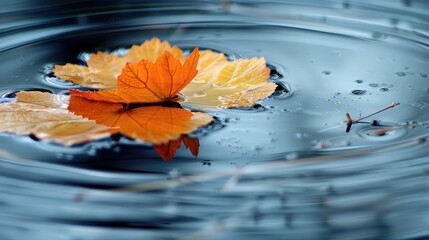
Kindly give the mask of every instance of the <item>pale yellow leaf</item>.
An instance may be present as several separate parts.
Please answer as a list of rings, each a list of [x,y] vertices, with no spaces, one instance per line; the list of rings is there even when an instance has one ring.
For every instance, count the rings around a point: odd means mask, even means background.
[[[17,93],[16,94],[16,100],[17,102],[26,103],[44,106],[58,109],[62,109],[66,110],[69,102],[69,96],[65,95],[61,95],[53,94],[47,92],[33,91],[21,91]]]
[[[255,88],[248,91],[241,92],[226,96],[220,97],[220,101],[222,102],[222,107],[228,108],[237,107],[251,107],[255,105],[258,100],[264,99],[271,95],[275,90],[277,86],[275,83],[274,83],[268,82],[270,83],[266,83],[260,87]]]
[[[180,92],[185,96],[186,100],[183,104],[191,107],[198,108],[223,107],[228,107],[228,104],[223,104],[221,99],[228,97],[230,103],[235,96],[240,97],[240,100],[236,100],[235,107],[244,107],[253,105],[263,98],[256,98],[250,94],[241,95],[242,92],[257,88],[266,85],[269,77],[270,70],[266,67],[266,63],[264,58],[239,59],[234,61],[228,61],[223,54],[207,50],[201,52],[198,67],[199,72],[192,82]],[[270,96],[275,88],[265,88],[264,96]],[[248,95],[250,99],[243,99]],[[273,89],[271,93],[267,91]],[[245,105],[240,106],[240,102]],[[234,93],[241,93],[237,95]]]
[[[0,103],[0,120],[2,123],[0,126],[0,132],[4,132],[13,133],[19,135],[33,135],[37,138],[43,140],[48,140],[68,146],[106,138],[116,131],[109,127],[98,124],[94,121],[73,114],[64,109],[63,105],[54,102],[49,103],[50,99],[54,101],[58,96],[47,93],[35,92],[20,92],[17,97],[17,102]],[[40,102],[36,99],[41,96]]]

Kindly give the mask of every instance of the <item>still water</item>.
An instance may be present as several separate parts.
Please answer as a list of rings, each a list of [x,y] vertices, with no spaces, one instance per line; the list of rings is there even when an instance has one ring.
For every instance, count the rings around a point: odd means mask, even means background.
[[[272,71],[270,80],[280,85],[275,94],[252,109],[195,109],[216,116],[216,121],[192,134],[200,140],[200,154],[196,159],[185,149],[180,149],[173,159],[167,162],[158,156],[150,145],[123,139],[117,141],[107,140],[71,147],[36,141],[29,136],[0,135],[0,239],[121,240],[156,239],[429,239],[429,63],[429,4],[425,1],[392,1],[321,1],[210,1],[181,3],[164,1],[148,2],[125,1],[101,4],[73,1],[5,1],[0,11],[0,101],[10,101],[18,90],[36,90],[64,94],[74,85],[57,80],[52,73],[53,64],[80,63],[89,54],[98,50],[121,51],[155,36],[189,50],[195,45],[225,53],[231,59],[264,56]],[[379,110],[395,102],[401,105],[365,120],[377,120],[380,126],[372,126],[367,123],[354,124],[348,134],[345,130],[346,112],[354,119]]]

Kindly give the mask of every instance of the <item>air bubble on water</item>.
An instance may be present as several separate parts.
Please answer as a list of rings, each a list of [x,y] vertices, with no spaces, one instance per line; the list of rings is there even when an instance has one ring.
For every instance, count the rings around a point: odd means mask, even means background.
[[[404,72],[396,72],[395,74],[400,77],[402,77],[406,76],[406,73]]]
[[[384,88],[380,88],[379,91],[381,92],[385,92],[389,91],[389,88],[388,88],[382,87]]]
[[[359,79],[354,81],[354,82],[358,84],[360,84],[364,82],[365,81]]]
[[[350,92],[354,95],[365,95],[367,91],[366,90],[362,90],[356,89],[358,90],[354,90]]]
[[[428,77],[428,74],[424,73],[420,73],[420,76],[425,78]]]
[[[380,85],[376,83],[370,83],[369,86],[372,87],[377,87]]]

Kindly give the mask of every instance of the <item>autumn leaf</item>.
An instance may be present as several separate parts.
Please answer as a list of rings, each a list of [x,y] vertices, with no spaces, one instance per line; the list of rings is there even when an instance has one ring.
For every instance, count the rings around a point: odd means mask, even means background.
[[[275,89],[275,84],[267,82],[270,71],[266,66],[265,58],[240,59],[233,61],[228,61],[226,57],[222,54],[207,50],[200,53],[200,59],[198,67],[199,73],[192,82],[180,92],[186,97],[187,101],[183,103],[184,105],[199,108],[221,107],[225,108],[232,107],[245,107],[252,106],[258,101],[267,97],[273,93]],[[254,94],[243,94],[246,92],[251,92]],[[227,103],[221,99],[228,99]],[[259,92],[255,89],[262,89]]]
[[[0,120],[2,123],[0,126],[0,132],[4,132],[13,133],[19,135],[32,135],[39,139],[52,141],[67,146],[93,141],[109,137],[112,133],[116,132],[116,130],[106,126],[98,124],[95,121],[75,115],[67,111],[64,107],[64,102],[59,100],[61,97],[49,93],[37,92],[18,92],[16,102],[0,103]]]
[[[117,102],[144,102],[159,101],[166,96],[171,99],[173,94],[156,96],[140,84],[122,84],[134,78],[132,73],[141,73],[140,78],[144,78],[146,72],[150,72],[150,75],[154,75],[155,70],[150,63],[156,64],[156,59],[168,52],[171,56],[167,59],[176,59],[170,63],[178,62],[185,63],[182,51],[176,47],[171,47],[166,41],[162,42],[155,38],[149,41],[145,41],[141,46],[134,45],[128,53],[121,57],[116,55],[99,52],[89,58],[87,67],[77,65],[55,66],[54,73],[62,79],[69,80],[86,87],[105,88],[118,88],[118,90],[105,91],[101,93],[92,93],[86,96],[90,99]],[[269,74],[270,70],[266,66],[265,58],[240,59],[233,61],[228,61],[224,54],[208,50],[200,52],[197,68],[198,73],[192,81],[180,91],[185,100],[182,104],[193,108],[208,108],[219,107],[224,108],[253,106],[256,102],[269,96],[275,89],[273,83],[268,83]],[[149,88],[156,93],[162,92],[166,89],[153,83]],[[122,63],[123,73],[129,73],[127,78],[119,78],[116,83],[115,78],[119,76]],[[119,90],[134,88],[135,91],[131,94]],[[81,95],[77,90],[71,90],[74,95]],[[224,99],[228,99],[229,103],[225,103]],[[142,59],[147,60],[140,64]],[[125,62],[130,62],[126,67]],[[174,65],[168,68],[173,69]],[[261,89],[260,92],[254,89]]]
[[[137,63],[127,63],[123,69],[121,74],[118,78],[117,89],[113,90],[104,90],[96,92],[86,91],[82,91],[71,89],[70,91],[71,95],[83,97],[90,100],[118,103],[151,103],[168,101],[176,97],[180,90],[190,83],[197,73],[196,67],[198,60],[198,48],[195,48],[191,55],[186,59],[182,65],[179,60],[175,59],[173,55],[167,51],[165,52],[153,63],[147,60],[142,60]]]
[[[172,56],[182,62],[184,61],[183,52],[176,46],[171,47],[169,43],[166,41],[161,42],[158,38],[153,38],[152,40],[146,41],[140,45],[133,45],[129,51],[124,56],[120,56],[99,51],[95,54],[91,54],[87,62],[87,66],[83,66],[69,63],[63,66],[59,65],[55,65],[53,71],[56,76],[64,80],[69,81],[82,86],[101,89],[108,88],[116,88],[117,84],[117,78],[120,74],[123,68],[127,62],[136,63],[144,59],[152,63],[165,52],[170,52]]]
[[[137,139],[155,144],[164,144],[180,138],[182,134],[186,134],[194,131],[199,127],[206,125],[214,119],[211,116],[200,112],[191,112],[179,107],[169,107],[157,105],[151,106],[125,105],[118,103],[111,103],[99,101],[93,101],[77,96],[71,96],[69,107],[69,111],[82,116],[96,121],[97,123],[112,127],[117,127],[122,134],[133,139]]]

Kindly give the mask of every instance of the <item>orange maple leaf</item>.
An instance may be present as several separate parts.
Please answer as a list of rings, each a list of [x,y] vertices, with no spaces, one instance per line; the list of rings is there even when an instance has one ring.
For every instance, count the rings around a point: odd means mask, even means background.
[[[95,92],[70,89],[71,95],[83,97],[90,100],[118,103],[149,103],[169,101],[173,99],[186,85],[188,85],[197,74],[196,68],[198,63],[199,53],[198,48],[195,48],[188,58],[184,61],[183,66],[170,52],[166,51],[153,63],[144,59],[137,63],[128,62],[123,69],[117,81],[117,89],[113,90],[104,90]]]

